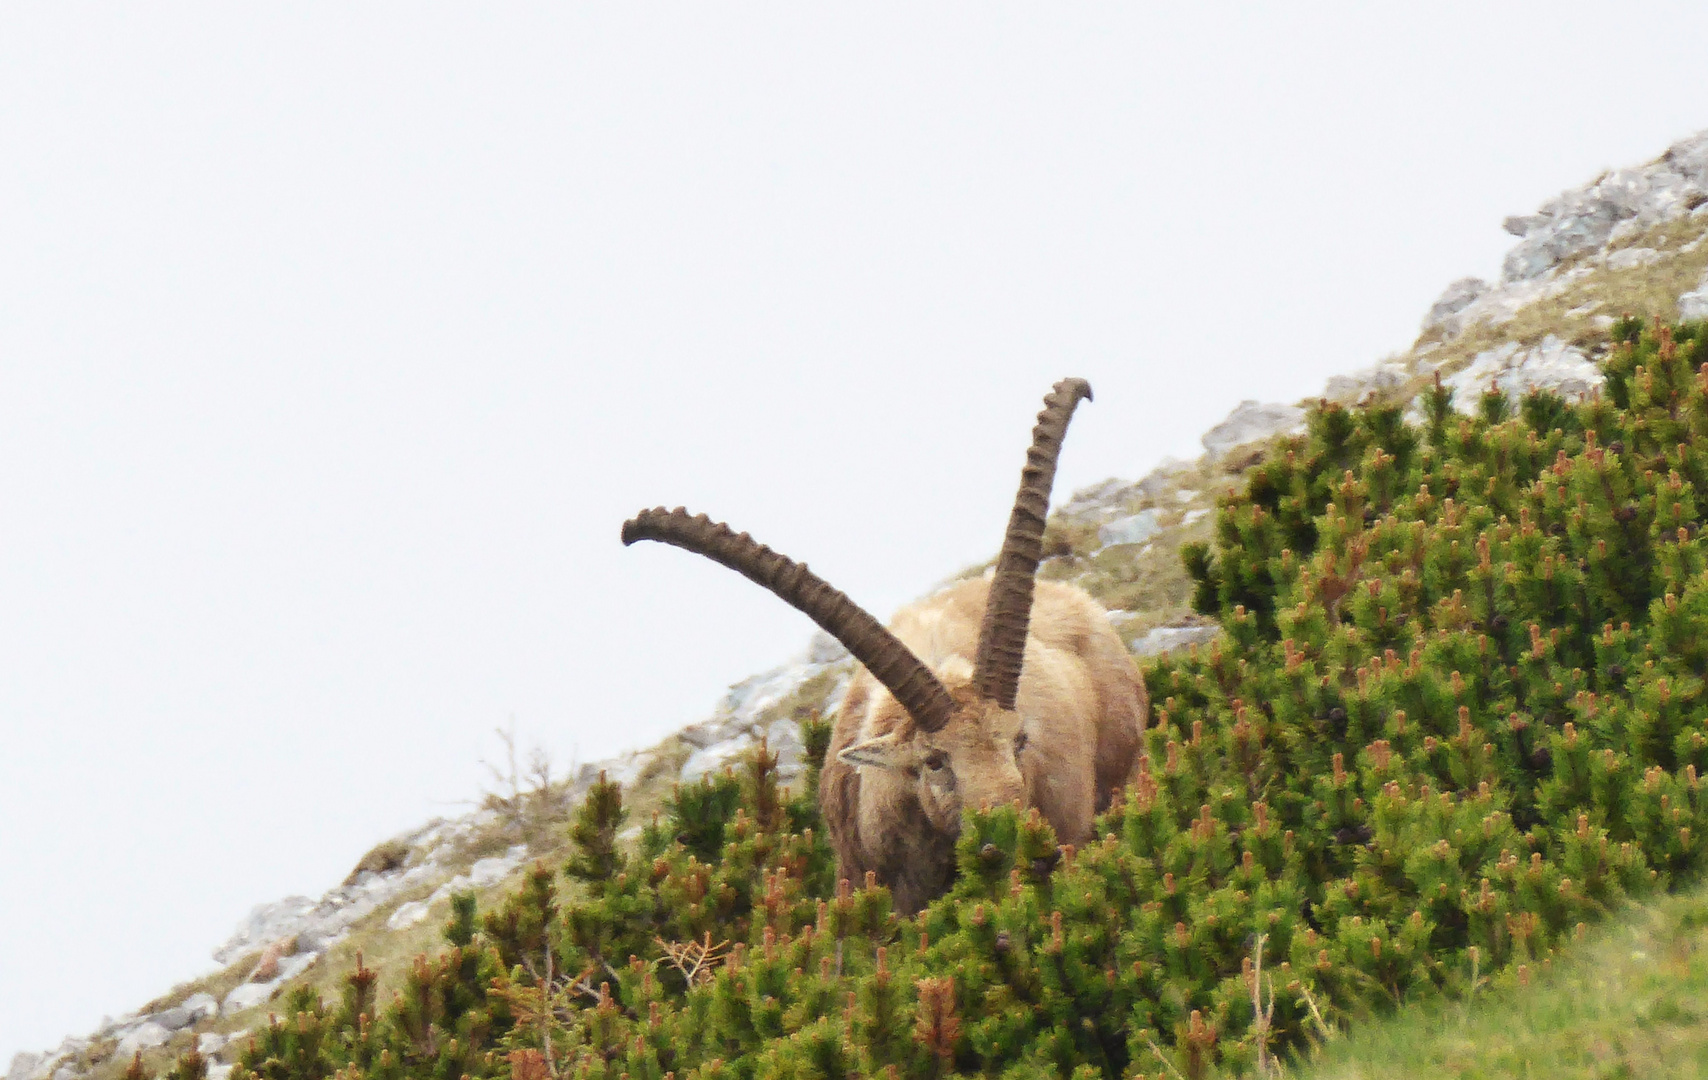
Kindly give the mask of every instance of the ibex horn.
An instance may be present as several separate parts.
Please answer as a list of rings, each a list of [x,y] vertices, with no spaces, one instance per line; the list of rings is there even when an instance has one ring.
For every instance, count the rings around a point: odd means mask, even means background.
[[[622,541],[627,546],[639,540],[655,540],[698,553],[746,576],[804,614],[845,646],[894,696],[920,727],[930,732],[943,728],[955,708],[951,696],[935,676],[905,645],[862,608],[800,564],[702,514],[691,516],[682,507],[671,511],[660,508],[641,512],[622,526]]]
[[[1091,386],[1083,379],[1069,378],[1055,384],[1040,413],[988,597],[975,659],[973,685],[976,693],[1007,711],[1014,708],[1027,638],[1035,575],[1042,556],[1042,542],[1057,461],[1065,433],[1079,399],[1092,400]]]

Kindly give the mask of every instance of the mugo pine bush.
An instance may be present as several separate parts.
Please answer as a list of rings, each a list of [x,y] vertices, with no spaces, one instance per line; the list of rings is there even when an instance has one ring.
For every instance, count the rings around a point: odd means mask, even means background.
[[[761,751],[742,772],[684,786],[631,852],[615,842],[625,814],[615,785],[596,786],[579,813],[565,874],[538,865],[521,890],[484,916],[460,899],[440,957],[419,959],[392,1002],[374,1001],[374,973],[358,964],[339,1003],[297,993],[245,1051],[233,1079],[696,1078],[1202,1075],[1249,1070],[1337,1025],[1431,995],[1463,993],[1491,971],[1521,980],[1564,938],[1629,895],[1667,887],[1701,873],[1708,763],[1708,577],[1696,491],[1708,480],[1708,338],[1701,325],[1649,329],[1631,319],[1618,324],[1603,394],[1576,407],[1541,393],[1514,403],[1493,390],[1464,418],[1441,387],[1426,395],[1424,424],[1407,426],[1398,408],[1318,408],[1305,435],[1284,442],[1221,502],[1215,546],[1186,550],[1199,610],[1220,617],[1226,636],[1208,650],[1159,662],[1146,673],[1155,708],[1143,772],[1082,851],[1059,847],[1041,819],[1006,806],[969,814],[959,841],[957,884],[917,919],[898,919],[883,888],[834,880],[812,787],[794,796],[777,788],[774,758]],[[822,757],[828,726],[807,719],[810,756]],[[174,1080],[199,1080],[200,1061],[184,1059]]]

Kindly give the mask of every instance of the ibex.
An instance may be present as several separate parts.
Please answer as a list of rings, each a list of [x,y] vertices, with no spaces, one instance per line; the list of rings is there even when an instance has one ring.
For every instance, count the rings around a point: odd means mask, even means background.
[[[623,525],[624,544],[647,538],[684,547],[740,572],[812,618],[863,665],[840,706],[821,782],[820,800],[842,877],[857,880],[869,870],[892,889],[898,909],[911,914],[950,887],[963,809],[1019,802],[1038,808],[1064,843],[1088,840],[1094,819],[1135,771],[1148,700],[1133,660],[1099,605],[1078,587],[1035,580],[1057,458],[1073,409],[1092,392],[1083,379],[1057,382],[1039,416],[1003,546],[992,576],[962,582],[897,613],[888,629],[805,567],[720,524],[679,509],[644,511]]]

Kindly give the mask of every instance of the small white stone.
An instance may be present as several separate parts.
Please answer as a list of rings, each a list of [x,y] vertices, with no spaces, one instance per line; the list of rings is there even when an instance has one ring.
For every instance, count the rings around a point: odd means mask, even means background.
[[[396,931],[406,929],[419,923],[427,917],[429,912],[429,907],[427,903],[420,901],[413,901],[400,905],[397,909],[387,920],[387,928]]]
[[[114,1052],[115,1057],[120,1060],[130,1060],[140,1049],[148,1049],[162,1045],[169,1040],[171,1033],[166,1027],[153,1021],[145,1021],[131,1030],[120,1039]]]
[[[261,1004],[269,999],[278,984],[274,982],[265,983],[244,983],[233,989],[222,1002],[222,1015],[230,1016]]]
[[[1660,257],[1660,253],[1652,248],[1625,248],[1611,253],[1606,257],[1605,264],[1608,269],[1618,271],[1632,269],[1653,263]]]
[[[1211,640],[1221,633],[1220,626],[1160,627],[1152,630],[1142,638],[1132,644],[1131,650],[1136,657],[1147,657],[1186,648],[1193,643],[1200,643]]]
[[[698,749],[690,756],[681,769],[679,776],[682,783],[696,782],[704,777],[721,771],[726,766],[737,762],[741,755],[751,749],[754,741],[746,735]]]
[[[1136,514],[1117,519],[1099,527],[1098,536],[1100,544],[1104,547],[1144,543],[1161,531],[1160,511],[1153,509],[1148,509]]]
[[[491,857],[477,861],[469,871],[470,883],[476,887],[485,887],[503,880],[519,862],[519,858],[508,855],[501,857]]]
[[[1708,273],[1705,273],[1694,290],[1682,294],[1678,301],[1679,320],[1690,321],[1708,318]]]

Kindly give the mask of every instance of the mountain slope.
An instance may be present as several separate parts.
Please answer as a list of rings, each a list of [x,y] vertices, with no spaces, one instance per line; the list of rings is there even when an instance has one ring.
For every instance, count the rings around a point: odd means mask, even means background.
[[[216,1054],[230,1034],[264,1022],[271,1001],[294,984],[330,987],[360,952],[385,973],[403,971],[406,959],[435,942],[454,891],[468,887],[490,895],[506,890],[530,860],[551,855],[567,814],[602,771],[625,784],[639,823],[675,783],[719,770],[762,736],[782,752],[784,777],[799,777],[803,760],[794,721],[799,714],[831,708],[851,666],[835,645],[817,640],[800,660],[737,685],[711,719],[646,750],[585,768],[568,781],[531,786],[521,779],[475,815],[428,825],[378,846],[347,881],[315,901],[295,897],[262,907],[215,955],[226,967],[45,1056],[19,1055],[8,1080],[57,1080],[114,1072],[138,1049],[161,1061],[195,1041]],[[1418,343],[1405,354],[1330,382],[1323,395],[1338,400],[1411,401],[1436,376],[1461,389],[1461,408],[1474,408],[1477,390],[1493,381],[1510,393],[1541,386],[1580,396],[1600,384],[1596,362],[1608,349],[1614,314],[1628,310],[1669,318],[1703,313],[1708,221],[1708,139],[1698,135],[1646,167],[1611,174],[1508,223],[1521,238],[1499,283],[1456,282],[1430,312]],[[1303,423],[1298,406],[1245,404],[1204,438],[1205,454],[1194,462],[1168,462],[1137,481],[1109,481],[1061,503],[1046,539],[1046,576],[1079,582],[1102,599],[1138,656],[1207,641],[1218,629],[1191,611],[1192,585],[1179,557],[1182,545],[1210,540],[1215,499],[1262,459],[1269,441]]]

